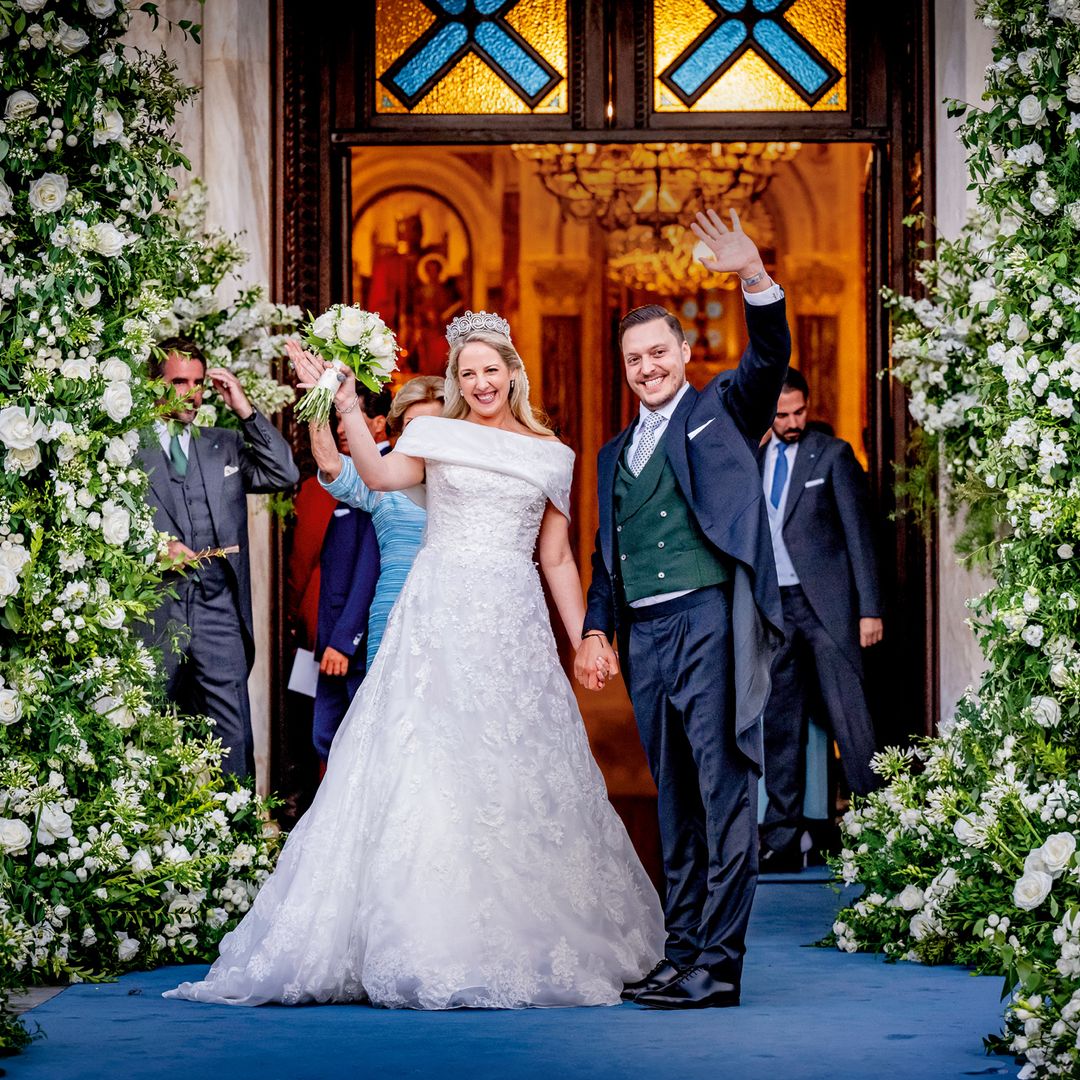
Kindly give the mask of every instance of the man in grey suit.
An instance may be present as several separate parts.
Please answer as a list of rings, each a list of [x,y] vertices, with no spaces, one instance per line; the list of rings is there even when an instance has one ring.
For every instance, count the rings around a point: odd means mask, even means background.
[[[246,494],[279,491],[292,486],[299,478],[288,444],[272,425],[254,409],[234,375],[222,368],[207,369],[205,359],[195,343],[176,337],[160,344],[164,356],[159,375],[179,401],[169,420],[156,423],[151,443],[140,451],[140,462],[150,478],[150,501],[155,509],[155,528],[170,535],[169,556],[178,565],[202,552],[235,547],[237,552],[204,558],[186,571],[166,575],[177,594],[158,609],[146,634],[150,643],[162,647],[168,695],[185,714],[210,716],[226,753],[222,769],[244,779],[255,772],[247,681],[254,658]],[[208,377],[224,404],[241,420],[241,431],[216,428],[191,429]]]
[[[785,642],[773,665],[771,695],[764,715],[765,775],[768,804],[762,829],[761,872],[783,872],[800,868],[806,734],[811,701],[820,701],[839,750],[847,784],[852,791],[864,795],[880,782],[868,766],[875,749],[874,731],[864,692],[861,650],[877,643],[883,635],[882,609],[864,473],[847,442],[807,428],[808,386],[799,371],[788,369],[768,440],[758,452],[783,610]]]

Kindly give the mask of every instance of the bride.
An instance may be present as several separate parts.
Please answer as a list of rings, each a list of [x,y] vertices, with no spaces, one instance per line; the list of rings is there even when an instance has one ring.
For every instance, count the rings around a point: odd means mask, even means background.
[[[470,311],[450,324],[445,416],[414,418],[390,454],[381,457],[354,403],[353,379],[346,379],[337,395],[355,468],[369,489],[394,491],[426,483],[428,522],[423,546],[389,619],[382,645],[334,740],[324,781],[312,806],[290,835],[273,872],[240,925],[222,940],[219,956],[202,982],[184,983],[164,996],[231,1004],[350,1002],[428,1009],[616,1004],[624,984],[640,979],[663,953],[664,933],[660,903],[610,802],[555,646],[533,550],[572,644],[577,646],[584,620],[581,586],[567,537],[573,453],[533,416],[524,368],[503,318]],[[303,386],[316,383],[325,363],[294,345],[289,351]]]

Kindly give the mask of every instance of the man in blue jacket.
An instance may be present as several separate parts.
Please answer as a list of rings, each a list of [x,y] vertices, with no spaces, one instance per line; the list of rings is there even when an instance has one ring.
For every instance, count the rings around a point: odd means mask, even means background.
[[[734,374],[715,379],[700,393],[685,381],[690,351],[678,319],[652,304],[628,313],[619,326],[626,381],[641,402],[637,419],[599,452],[599,522],[587,612],[574,672],[585,687],[598,688],[622,666],[657,792],[665,880],[666,955],[644,979],[625,988],[624,997],[661,1009],[738,1006],[746,929],[757,881],[757,782],[762,766],[761,718],[768,695],[771,660],[782,638],[783,618],[755,449],[772,420],[791,351],[783,291],[767,275],[756,247],[732,212],[731,230],[711,210],[692,228],[710,251],[701,261],[712,271],[740,274],[750,342]]]

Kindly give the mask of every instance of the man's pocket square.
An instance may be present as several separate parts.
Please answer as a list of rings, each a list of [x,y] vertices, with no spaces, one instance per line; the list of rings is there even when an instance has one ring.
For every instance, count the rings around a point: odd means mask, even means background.
[[[351,513],[351,508],[338,508],[333,511],[334,517],[342,517],[347,515]]]
[[[226,478],[238,472],[239,470],[239,466],[231,465],[224,465],[224,477]]]
[[[825,482],[825,478],[823,476],[822,478],[818,478],[807,481],[804,485],[805,488],[808,488],[820,485]]]
[[[688,439],[692,440],[713,422],[716,418],[714,417],[687,434]]]

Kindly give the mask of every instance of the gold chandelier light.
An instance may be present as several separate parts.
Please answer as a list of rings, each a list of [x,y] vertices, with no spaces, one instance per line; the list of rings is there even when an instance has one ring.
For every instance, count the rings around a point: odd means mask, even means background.
[[[609,276],[628,287],[679,293],[713,278],[693,257],[693,239],[686,231],[696,211],[709,207],[745,211],[766,192],[777,165],[791,160],[801,147],[799,143],[765,142],[700,144],[684,143],[515,145],[515,156],[532,165],[546,188],[557,197],[565,213],[579,220],[596,219],[607,235]]]

